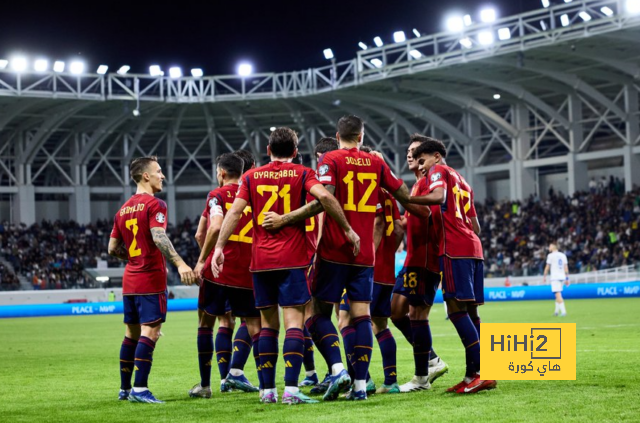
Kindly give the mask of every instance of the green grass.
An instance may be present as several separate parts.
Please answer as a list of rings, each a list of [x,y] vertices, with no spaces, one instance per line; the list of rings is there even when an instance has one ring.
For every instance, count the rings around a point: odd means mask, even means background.
[[[569,317],[561,321],[577,323],[577,381],[501,381],[496,390],[468,396],[445,394],[443,390],[461,380],[464,372],[464,357],[460,342],[452,325],[445,321],[442,306],[437,304],[430,318],[435,349],[450,366],[450,372],[435,383],[432,391],[390,396],[373,396],[366,402],[354,403],[343,401],[293,407],[259,404],[257,394],[215,392],[211,400],[190,399],[186,392],[199,380],[195,339],[196,312],[170,313],[155,354],[150,383],[154,395],[168,402],[163,405],[134,404],[116,401],[119,386],[118,355],[124,329],[121,316],[80,316],[0,320],[0,421],[147,422],[176,421],[241,422],[291,422],[320,421],[343,422],[468,421],[640,421],[640,373],[637,365],[640,354],[640,299],[571,300],[567,305]],[[552,301],[489,303],[480,309],[484,322],[554,322]],[[398,374],[401,383],[410,379],[413,369],[411,348],[395,329],[398,346]],[[379,351],[376,346],[370,373],[379,384],[383,381]],[[280,361],[278,368],[279,391],[281,396],[283,367]],[[248,364],[246,373],[252,381],[257,382],[255,371]],[[320,373],[325,371],[320,355],[315,353]],[[214,369],[214,386],[219,383]]]

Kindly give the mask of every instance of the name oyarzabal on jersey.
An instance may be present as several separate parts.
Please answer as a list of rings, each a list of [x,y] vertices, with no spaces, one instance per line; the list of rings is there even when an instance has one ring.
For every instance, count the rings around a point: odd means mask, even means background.
[[[128,254],[128,260],[123,277],[123,295],[135,295],[164,293],[167,286],[167,274],[166,261],[162,253],[155,245],[151,232],[151,228],[162,228],[166,230],[167,224],[166,219],[167,207],[165,202],[149,194],[135,194],[123,205],[115,215],[111,238],[122,240],[126,247]]]

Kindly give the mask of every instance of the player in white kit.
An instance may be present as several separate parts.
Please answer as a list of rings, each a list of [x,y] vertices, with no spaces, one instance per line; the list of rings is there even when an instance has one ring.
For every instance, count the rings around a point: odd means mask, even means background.
[[[550,278],[552,291],[555,295],[555,311],[554,315],[563,317],[566,316],[566,310],[564,301],[562,295],[563,287],[563,283],[568,286],[569,285],[568,268],[568,261],[566,255],[563,253],[558,251],[557,245],[552,243],[549,246],[550,253],[548,254],[543,276],[543,283],[545,283],[547,275],[550,273]]]

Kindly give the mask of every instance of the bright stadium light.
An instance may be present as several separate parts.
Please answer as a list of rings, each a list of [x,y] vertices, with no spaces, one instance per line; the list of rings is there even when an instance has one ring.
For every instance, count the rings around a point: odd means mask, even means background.
[[[200,68],[192,68],[190,72],[193,77],[199,78],[203,76],[203,70]]]
[[[465,26],[469,26],[472,25],[473,21],[471,15],[469,14],[467,14],[463,16],[463,22]]]
[[[453,32],[462,32],[464,28],[464,23],[462,18],[458,16],[453,16],[446,19],[446,27],[448,31]]]
[[[21,57],[15,57],[11,59],[11,67],[14,71],[18,72],[22,72],[26,70],[27,68],[27,59],[24,57],[19,56]]]
[[[335,58],[334,54],[331,48],[328,48],[323,50],[323,54],[325,58],[325,59],[330,60]]]
[[[478,34],[478,40],[479,44],[484,45],[489,45],[493,43],[494,41],[494,36],[492,32],[488,31],[483,31]]]
[[[5,69],[8,65],[9,61],[5,59],[0,59],[0,69]]]
[[[48,60],[44,59],[36,59],[34,63],[34,70],[37,72],[44,72],[48,70]]]
[[[364,43],[363,42],[359,42],[358,45],[362,50],[367,50],[368,46]]]
[[[498,38],[503,41],[505,40],[509,40],[511,37],[511,32],[509,28],[505,27],[498,29]]]
[[[640,0],[627,0],[626,3],[626,9],[628,13],[632,14],[636,14],[640,13]]]
[[[108,282],[110,278],[107,276],[97,276],[96,279],[96,281],[101,282]]]
[[[491,8],[485,8],[480,11],[480,20],[485,23],[490,23],[495,21],[496,19],[497,14],[495,9]]]
[[[544,20],[541,20],[540,23],[541,28],[544,32],[545,31],[547,30],[547,26]]]
[[[98,70],[97,68],[97,73],[101,75],[102,75],[106,74],[108,70],[108,66],[106,65],[99,65]]]
[[[382,39],[378,36],[377,35],[374,39],[374,42],[377,47],[382,47],[384,43],[383,43]]]
[[[501,96],[500,94],[494,94],[493,97],[493,99],[498,100],[502,97]]]
[[[608,7],[605,6],[600,9],[602,13],[608,17],[614,16],[613,15],[614,13],[612,9]]]
[[[126,65],[122,65],[117,71],[117,74],[124,75],[130,70],[130,66]]]
[[[397,31],[393,33],[393,36],[394,42],[399,43],[406,41],[406,36],[404,32],[405,31]]]
[[[584,11],[583,11],[579,13],[579,17],[585,22],[587,22],[591,20],[592,18],[590,14]]]
[[[59,73],[64,72],[65,68],[65,62],[63,61],[55,61],[53,67],[53,71]]]
[[[72,61],[69,66],[69,70],[72,74],[76,74],[76,75],[84,73],[85,65],[83,62],[79,61]]]
[[[275,126],[271,126],[273,127],[270,127],[270,131],[272,132],[276,130],[277,128]]]
[[[414,49],[409,52],[410,56],[415,59],[420,59],[422,56],[421,52],[417,50]]]
[[[421,37],[421,36],[420,32],[416,29],[414,28],[413,30],[413,34],[417,37]]]
[[[564,3],[570,3],[573,1],[571,0],[564,0]]]
[[[560,16],[561,25],[564,27],[568,26],[570,24],[570,20],[568,15],[566,14],[564,14]]]
[[[370,63],[371,62],[375,67],[380,68],[384,65],[383,64],[382,60],[378,59],[379,58],[374,58],[375,59],[371,59]]]
[[[242,63],[238,65],[237,70],[238,75],[244,77],[250,76],[253,72],[253,67],[251,64],[247,63]]]
[[[159,65],[151,65],[149,68],[149,74],[152,76],[163,76],[164,74]]]
[[[550,5],[550,0],[542,0],[542,4],[543,8],[548,8]]]
[[[171,67],[169,70],[169,74],[170,78],[175,79],[182,77],[182,71],[180,67]]]
[[[474,45],[469,37],[465,37],[465,38],[460,39],[459,43],[464,47],[466,48],[470,48]]]

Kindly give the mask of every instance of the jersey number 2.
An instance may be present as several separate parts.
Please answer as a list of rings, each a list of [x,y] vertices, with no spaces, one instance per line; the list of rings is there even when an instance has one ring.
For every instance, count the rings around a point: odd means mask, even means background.
[[[133,235],[133,239],[129,248],[128,252],[130,258],[138,256],[142,254],[141,249],[137,248],[137,243],[136,236],[138,231],[137,218],[132,219],[128,219],[125,223],[126,228],[130,230]]]

